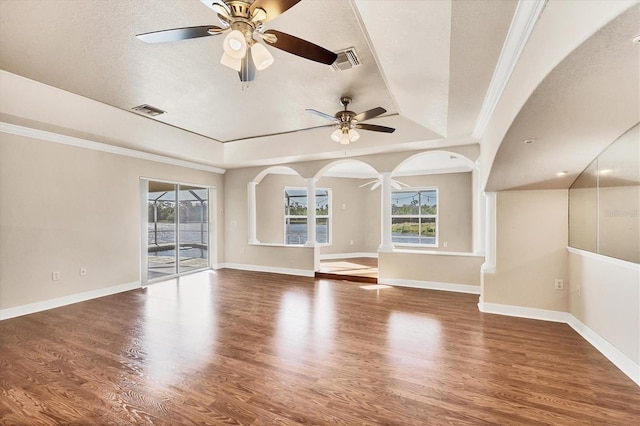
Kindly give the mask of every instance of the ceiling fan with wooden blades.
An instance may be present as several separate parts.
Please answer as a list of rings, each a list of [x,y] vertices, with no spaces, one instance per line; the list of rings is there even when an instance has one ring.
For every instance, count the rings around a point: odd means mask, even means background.
[[[360,113],[356,113],[347,109],[352,100],[351,97],[344,96],[339,100],[344,107],[344,110],[336,112],[333,116],[313,109],[307,109],[305,110],[335,123],[338,128],[331,134],[331,138],[335,141],[345,145],[358,140],[360,136],[356,129],[388,133],[393,133],[395,128],[377,125],[362,123],[361,122],[384,114],[386,110],[380,106]]]
[[[220,63],[237,71],[242,82],[255,80],[255,70],[262,70],[273,64],[273,57],[261,42],[290,53],[320,63],[330,65],[336,60],[337,54],[303,39],[272,29],[264,30],[263,24],[275,18],[297,4],[300,0],[222,0],[200,0],[216,12],[222,26],[210,25],[170,29],[139,34],[135,37],[147,43],[159,43],[211,36],[227,33],[223,43],[224,52]]]

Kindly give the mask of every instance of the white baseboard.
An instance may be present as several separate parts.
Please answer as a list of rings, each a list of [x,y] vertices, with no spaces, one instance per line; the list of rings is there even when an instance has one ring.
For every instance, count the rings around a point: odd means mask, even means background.
[[[379,284],[426,289],[475,294],[480,294],[480,286],[469,285],[449,283],[425,281],[385,278],[379,277],[378,280]]]
[[[219,265],[219,269],[222,268],[250,271],[263,272],[289,275],[309,277],[315,277],[315,271],[311,270],[307,270],[287,268],[274,267],[259,265],[242,264],[234,263],[226,263]]]
[[[625,374],[640,387],[640,365],[636,363],[587,326],[580,321],[571,314],[567,312],[540,309],[490,303],[480,301],[477,306],[481,312],[502,315],[555,322],[566,323]]]
[[[25,315],[56,308],[101,297],[136,289],[141,287],[140,281],[137,281],[129,283],[107,287],[47,300],[0,310],[0,320],[3,320]]]
[[[556,322],[567,323],[567,313],[562,311],[557,311],[509,305],[497,304],[493,303],[479,302],[478,307],[481,312],[509,316],[531,319]]]
[[[356,258],[378,258],[377,252],[373,253],[365,252],[354,252],[350,253],[345,253],[325,254],[321,254],[320,257],[321,260],[333,259]]]
[[[567,312],[567,324],[572,328],[600,352],[625,374],[635,382],[640,387],[640,365],[636,363],[583,323],[572,315]]]

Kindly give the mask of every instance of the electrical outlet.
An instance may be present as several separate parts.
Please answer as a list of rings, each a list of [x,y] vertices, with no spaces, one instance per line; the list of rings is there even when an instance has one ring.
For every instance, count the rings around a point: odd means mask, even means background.
[[[61,278],[61,273],[59,271],[56,271],[52,272],[52,280],[55,281],[59,281]]]
[[[354,245],[354,240],[350,240],[350,245]]]
[[[581,287],[577,287],[576,291],[577,295],[577,296],[581,297],[582,295],[582,291]]]
[[[446,242],[443,242],[443,247],[446,248],[448,247],[448,242],[444,241]]]
[[[81,267],[79,271],[80,276],[86,276],[88,271],[87,268],[88,267]]]
[[[562,279],[555,279],[555,289],[558,290],[563,290],[564,288],[564,283]]]

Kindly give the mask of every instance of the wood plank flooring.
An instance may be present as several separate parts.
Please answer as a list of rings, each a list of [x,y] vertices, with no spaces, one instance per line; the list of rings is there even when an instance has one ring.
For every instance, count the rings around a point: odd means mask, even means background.
[[[357,283],[230,270],[199,273],[153,286],[0,322],[0,425],[220,425],[375,424],[414,425],[637,425],[640,418],[640,388],[566,325],[485,314],[477,311],[477,296],[406,288],[364,290]]]

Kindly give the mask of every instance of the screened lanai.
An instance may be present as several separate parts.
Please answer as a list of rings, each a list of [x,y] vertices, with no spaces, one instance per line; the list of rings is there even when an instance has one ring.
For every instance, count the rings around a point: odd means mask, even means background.
[[[176,275],[186,272],[202,269],[209,266],[208,254],[209,240],[208,205],[208,189],[204,188],[170,183],[149,181],[149,186],[147,202],[148,214],[147,239],[147,276],[149,280]]]

